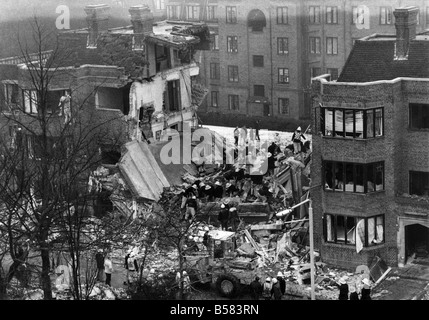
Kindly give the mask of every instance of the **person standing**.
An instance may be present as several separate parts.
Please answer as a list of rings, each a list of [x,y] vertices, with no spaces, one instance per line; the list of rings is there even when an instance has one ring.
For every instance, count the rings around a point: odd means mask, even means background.
[[[97,275],[96,280],[101,282],[103,281],[104,263],[104,258],[103,251],[102,249],[98,249],[95,258],[96,258],[97,270]]]
[[[111,276],[113,272],[113,265],[110,254],[107,254],[104,261],[104,271],[106,276],[106,280],[105,281],[106,285],[111,286]]]
[[[234,130],[234,143],[237,148],[238,145],[240,131],[237,125],[236,128]]]
[[[262,285],[259,280],[260,279],[257,275],[254,280],[250,283],[251,293],[252,299],[255,300],[259,300],[262,293],[263,289]]]
[[[263,286],[263,290],[262,295],[265,300],[271,300],[272,294],[272,287],[271,278],[269,277],[267,277]]]
[[[281,300],[282,295],[279,282],[278,282],[277,278],[273,278],[272,281],[272,294],[274,298],[274,300]]]
[[[279,271],[277,275],[277,279],[279,283],[282,296],[286,295],[285,294],[286,288],[286,282],[283,275],[281,271]]]
[[[356,288],[353,284],[351,287],[350,285],[349,292],[350,290],[349,300],[359,300],[359,296],[357,292],[356,293]]]
[[[338,284],[339,288],[339,295],[338,300],[348,300],[349,296],[349,288],[345,277],[341,277]]]
[[[361,296],[360,300],[372,300],[370,295],[371,291],[370,287],[371,285],[370,280],[367,278],[362,279],[363,287],[361,291]]]
[[[228,227],[229,214],[229,210],[227,206],[223,203],[221,205],[221,209],[219,212],[218,216],[218,220],[220,223],[220,225],[221,229],[226,231]]]
[[[229,210],[229,224],[232,228],[232,231],[236,232],[240,222],[240,217],[239,219],[237,208],[235,207],[231,207]]]
[[[255,125],[255,138],[256,140],[260,140],[259,134],[260,126],[260,120],[256,120]]]
[[[192,195],[190,199],[187,200],[187,204],[186,205],[187,207],[185,216],[185,220],[187,220],[191,221],[195,218],[196,214],[197,207],[198,205],[197,200],[195,195]]]
[[[301,127],[299,126],[295,131],[292,136],[292,140],[294,148],[294,153],[297,154],[301,152],[301,147],[302,139],[306,140],[306,138],[301,132]]]

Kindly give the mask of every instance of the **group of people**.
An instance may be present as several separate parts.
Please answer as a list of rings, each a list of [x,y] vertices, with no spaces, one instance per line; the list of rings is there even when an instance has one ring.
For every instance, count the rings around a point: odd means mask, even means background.
[[[109,286],[111,286],[111,284],[112,274],[114,270],[113,268],[113,264],[110,253],[105,254],[103,253],[103,249],[98,249],[96,254],[95,256],[97,267],[97,273],[96,280],[100,282],[103,282],[103,273],[105,276],[105,284]]]
[[[249,129],[244,126],[240,128],[237,125],[233,132],[234,136],[234,142],[235,146],[242,145],[246,144],[249,140],[253,141],[256,140],[260,140],[259,132],[260,128],[260,121],[256,119],[255,124],[255,128],[251,128],[251,126]]]
[[[371,283],[369,279],[365,276],[359,283],[350,285],[350,287],[348,283],[346,276],[340,278],[337,284],[339,288],[339,295],[338,300],[371,300]]]
[[[238,225],[239,227],[240,219],[237,210],[237,208],[233,206],[231,207],[226,203],[222,203],[221,206],[221,210],[219,211],[218,218],[219,223],[222,230],[226,230],[237,231]]]
[[[254,281],[252,281],[250,285],[251,291],[251,295],[253,300],[260,300],[261,296],[265,300],[282,300],[285,294],[286,290],[286,281],[281,271],[279,271],[276,277],[270,278],[272,277],[267,277],[262,285],[260,282],[260,278],[257,276]]]

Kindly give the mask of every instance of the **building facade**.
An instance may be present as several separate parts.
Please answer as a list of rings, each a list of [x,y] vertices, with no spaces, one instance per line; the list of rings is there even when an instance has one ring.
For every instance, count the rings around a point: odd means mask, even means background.
[[[413,257],[425,257],[429,251],[429,151],[427,147],[429,143],[429,32],[417,34],[417,19],[418,9],[413,6],[394,10],[396,35],[376,34],[357,40],[337,81],[333,81],[326,75],[313,79],[313,98],[312,125],[314,129],[311,173],[312,179],[312,196],[315,219],[315,238],[323,261],[351,269],[361,264],[370,265],[375,256],[382,258],[389,266],[402,266]]]
[[[394,8],[406,5],[418,6],[419,10],[417,29],[420,33],[429,26],[429,0],[383,0],[379,1],[337,0],[312,0],[298,1],[274,0],[262,2],[258,1],[189,0],[166,0],[167,19],[175,20],[204,21],[209,25],[213,41],[211,50],[202,53],[201,62],[201,74],[209,91],[207,99],[201,110],[211,114],[226,114],[232,117],[258,116],[262,119],[309,119],[311,115],[310,88],[311,78],[326,73],[332,74],[332,79],[337,79],[341,72],[355,40],[376,33],[390,33],[394,27]]]

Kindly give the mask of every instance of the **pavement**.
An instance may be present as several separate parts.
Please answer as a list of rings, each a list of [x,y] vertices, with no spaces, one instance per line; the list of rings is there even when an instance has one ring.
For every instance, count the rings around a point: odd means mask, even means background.
[[[405,267],[401,268],[396,267],[392,269],[386,277],[377,287],[373,289],[371,295],[374,300],[421,300],[426,292],[425,288],[429,285],[429,259],[423,260],[415,260],[407,264]]]

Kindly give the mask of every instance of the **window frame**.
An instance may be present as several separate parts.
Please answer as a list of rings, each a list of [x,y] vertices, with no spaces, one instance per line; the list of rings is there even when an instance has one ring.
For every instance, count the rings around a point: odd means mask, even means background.
[[[289,84],[290,82],[289,73],[289,69],[287,68],[278,68],[278,83],[281,84]]]
[[[338,37],[326,37],[326,54],[329,55],[338,55]]]
[[[263,68],[264,66],[264,56],[262,55],[253,55],[252,58],[253,63],[253,67],[259,68]]]
[[[337,80],[339,75],[338,68],[327,68],[326,71],[327,69],[327,73],[331,75],[331,81],[334,80]],[[335,70],[334,74],[336,75],[335,79],[333,79],[333,77],[331,71],[334,71]]]
[[[264,85],[254,84],[253,86],[253,90],[254,96],[266,97],[265,96],[265,87]],[[257,94],[257,92],[259,89],[260,91],[262,87],[262,89],[263,95],[261,95]]]
[[[429,130],[429,102],[428,104],[422,103],[412,103],[412,102],[408,104],[409,113],[408,124],[408,128],[411,130],[420,131],[424,131]],[[416,113],[418,114],[415,117],[412,115]],[[416,122],[418,123],[418,126],[415,126]],[[426,124],[425,126],[425,119],[427,119]],[[417,111],[414,109],[418,107]]]
[[[321,7],[319,6],[309,6],[309,16],[308,14],[309,20],[309,24],[312,25],[317,25],[321,23]]]
[[[373,247],[379,245],[384,245],[386,241],[386,229],[385,225],[386,223],[384,214],[380,214],[372,216],[366,217],[350,216],[346,215],[327,213],[323,213],[323,239],[325,243],[337,244],[349,246],[356,246],[356,234],[354,243],[349,241],[348,240],[348,235],[353,229],[356,233],[356,229],[360,220],[363,220],[365,233],[363,244],[363,248]],[[377,222],[381,217],[382,223],[383,240],[377,243],[369,243],[368,221],[371,219],[374,219],[374,235],[376,240],[379,236],[377,230]],[[344,241],[338,241],[338,217],[344,218],[345,223],[349,219],[354,219],[354,225],[349,231],[346,224],[344,227]],[[328,225],[329,221],[332,223],[331,228],[333,236],[333,240],[328,240]],[[330,219],[327,219],[329,215]],[[334,228],[332,231],[332,227]]]
[[[368,163],[360,163],[336,161],[322,160],[322,178],[323,190],[326,192],[338,192],[342,193],[365,194],[381,192],[385,191],[385,162],[381,161]],[[350,184],[347,177],[349,177],[347,168],[352,166],[352,190],[349,190]],[[377,173],[378,167],[382,169],[381,185],[376,183],[378,182]],[[360,166],[362,169],[362,177],[358,177],[357,170]],[[330,177],[328,180],[327,176],[330,171]],[[362,178],[362,184],[359,183]],[[370,172],[370,168],[372,168],[372,172]],[[358,186],[363,188],[357,188]]]
[[[216,5],[207,5],[207,9],[206,16],[207,21],[218,21],[217,14],[217,10],[218,6]]]
[[[326,9],[325,14],[326,24],[338,24],[338,6],[326,6],[325,11]]]
[[[167,5],[167,19],[172,20],[179,20],[180,18],[180,5]]]
[[[234,83],[238,83],[239,81],[239,67],[236,65],[228,65],[228,82]]]
[[[429,195],[429,172],[421,171],[409,170],[409,185],[408,194],[411,195],[415,195],[419,196],[428,197]],[[417,187],[418,186],[413,186],[416,184],[415,180],[419,180],[418,182],[421,186],[423,190],[418,193],[414,192]],[[426,182],[422,181],[424,180],[428,180]]]
[[[313,54],[321,54],[321,38],[319,37],[309,37],[310,53]]]
[[[280,55],[287,55],[289,54],[288,37],[277,37],[277,54]]]
[[[214,108],[218,108],[219,106],[219,91],[211,91],[211,96],[210,94],[211,99],[210,102],[211,100],[211,104],[210,106]],[[214,102],[215,100],[215,104]]]
[[[285,97],[279,97],[278,100],[278,113],[282,115],[289,115],[290,113],[290,102],[289,98]],[[287,112],[283,112],[284,108],[286,108]]]
[[[165,10],[166,7],[165,0],[156,0],[155,3],[155,9],[158,10]]]
[[[238,36],[227,36],[227,53],[238,53]]]
[[[211,51],[219,51],[219,34],[213,34],[213,38],[212,39],[213,41],[211,43]]]
[[[210,62],[210,73],[209,75],[211,80],[220,80],[220,63],[216,62]]]
[[[199,21],[200,19],[200,5],[186,5],[186,19],[188,20],[195,21]]]
[[[278,6],[276,9],[276,15],[277,13],[276,20],[277,24],[280,25],[287,25],[288,23],[288,7],[286,6]]]
[[[237,24],[237,6],[226,6],[226,23],[229,24]]]
[[[339,108],[321,107],[320,126],[323,137],[332,137],[348,139],[370,139],[382,137],[385,135],[384,128],[385,128],[384,123],[384,107],[373,108],[369,109],[357,109]],[[346,120],[345,115],[348,111],[353,111],[353,133],[348,135],[345,124],[346,124]],[[337,130],[336,122],[336,118],[334,116],[337,110],[342,110],[343,116],[341,120],[342,126],[342,130]],[[357,135],[357,113],[362,113],[362,129],[361,136]],[[330,119],[326,119],[326,111],[332,110],[332,116],[331,123],[332,129],[329,134],[326,129],[328,120]],[[372,123],[373,132],[372,136],[368,136],[368,125],[367,121],[368,117],[368,113],[372,113],[373,116]],[[381,114],[381,122],[377,123],[377,109]],[[336,131],[344,133],[341,135],[337,134]],[[377,129],[379,127],[379,132],[377,135]]]
[[[233,94],[229,94],[228,97],[228,109],[231,110],[239,110],[239,95]],[[234,109],[233,107],[234,105]]]
[[[392,25],[392,17],[393,13],[392,11],[392,7],[384,6],[380,6],[379,15],[379,24],[382,25]],[[384,13],[383,15],[383,11],[384,9]]]
[[[33,89],[22,89],[22,91],[23,111],[28,114],[37,114],[38,112],[38,107],[37,109],[38,103],[38,95],[37,90]],[[29,103],[29,105],[27,105],[27,100]],[[28,107],[30,108],[28,110],[27,106]]]

